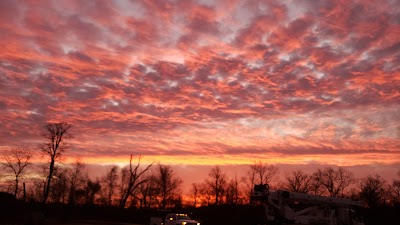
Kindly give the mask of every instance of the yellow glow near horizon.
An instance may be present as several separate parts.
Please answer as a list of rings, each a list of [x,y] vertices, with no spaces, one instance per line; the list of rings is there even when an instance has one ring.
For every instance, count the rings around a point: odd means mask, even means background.
[[[356,156],[352,155],[329,155],[285,156],[277,154],[273,155],[261,155],[249,154],[247,155],[219,155],[209,156],[205,155],[191,156],[142,156],[140,162],[145,165],[152,163],[158,163],[174,165],[248,165],[252,164],[256,161],[261,161],[270,164],[289,164],[293,165],[318,164],[322,164],[340,166],[344,166],[365,165],[377,163],[384,164],[391,164],[398,163],[397,158],[389,155],[361,154]],[[79,158],[71,157],[64,157],[60,162],[67,163],[73,163],[79,160],[84,163],[88,164],[107,165],[116,165],[121,167],[129,164],[129,154],[125,157],[105,157],[101,156],[95,157],[83,157]],[[137,164],[139,157],[134,155],[132,160],[132,164]],[[46,162],[42,159],[36,158],[33,162]]]

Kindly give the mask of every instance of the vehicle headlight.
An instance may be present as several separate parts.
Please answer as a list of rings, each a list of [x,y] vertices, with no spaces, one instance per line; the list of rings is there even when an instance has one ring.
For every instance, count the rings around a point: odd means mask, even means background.
[[[200,223],[197,223],[197,225],[200,225]]]
[[[183,222],[180,224],[185,225],[186,225],[186,222]]]

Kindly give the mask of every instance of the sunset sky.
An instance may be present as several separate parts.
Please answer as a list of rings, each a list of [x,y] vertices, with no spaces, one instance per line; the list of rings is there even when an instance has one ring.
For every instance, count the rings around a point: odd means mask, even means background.
[[[349,1],[269,0],[262,1],[214,0],[75,1],[71,0],[12,1],[0,0],[0,151],[18,145],[36,146],[44,140],[40,135],[41,127],[47,122],[67,122],[73,125],[74,139],[70,140],[71,148],[64,154],[64,160],[72,160],[78,157],[88,164],[120,164],[129,162],[129,154],[142,155],[145,162],[152,161],[184,166],[246,165],[258,160],[279,165],[297,166],[332,165],[365,168],[393,168],[393,177],[400,168],[400,6],[397,0],[376,1],[370,0]]]

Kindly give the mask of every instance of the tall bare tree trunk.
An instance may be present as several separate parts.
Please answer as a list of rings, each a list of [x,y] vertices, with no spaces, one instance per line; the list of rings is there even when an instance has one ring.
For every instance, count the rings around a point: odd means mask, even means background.
[[[48,175],[46,184],[44,188],[43,203],[46,203],[47,199],[49,194],[51,181],[54,171],[54,166],[55,160],[53,156],[51,159],[49,170],[49,175]]]
[[[26,186],[24,181],[23,186],[23,201],[26,202]]]
[[[69,135],[71,126],[67,123],[64,122],[60,123],[49,123],[44,126],[44,131],[41,135],[47,140],[41,147],[42,152],[50,156],[50,160],[49,173],[47,177],[47,182],[44,188],[43,199],[43,203],[46,203],[49,193],[50,189],[51,181],[54,171],[54,167],[56,159],[66,150],[68,146],[64,143],[63,138],[67,138],[72,137]]]

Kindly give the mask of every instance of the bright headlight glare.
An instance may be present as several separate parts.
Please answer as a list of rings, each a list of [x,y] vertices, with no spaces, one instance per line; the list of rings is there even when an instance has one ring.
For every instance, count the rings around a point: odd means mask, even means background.
[[[200,223],[197,223],[197,225],[200,225]]]
[[[186,225],[186,222],[182,222],[182,225]]]

